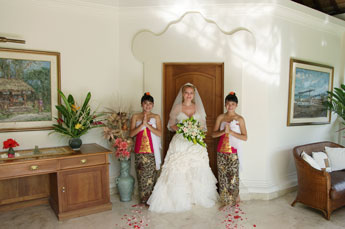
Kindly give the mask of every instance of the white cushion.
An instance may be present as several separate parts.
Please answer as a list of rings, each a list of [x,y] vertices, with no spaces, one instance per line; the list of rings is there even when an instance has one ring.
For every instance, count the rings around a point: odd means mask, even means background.
[[[301,155],[302,159],[303,159],[310,165],[314,168],[318,170],[321,170],[321,168],[312,157],[307,154],[303,151]]]
[[[331,169],[329,160],[327,154],[323,152],[312,152],[312,156],[313,158],[316,162],[316,163],[322,168],[320,169],[325,168],[327,172],[331,172]]]
[[[337,148],[325,147],[325,150],[328,156],[330,163],[330,164],[332,171],[336,171],[345,169],[345,148]]]

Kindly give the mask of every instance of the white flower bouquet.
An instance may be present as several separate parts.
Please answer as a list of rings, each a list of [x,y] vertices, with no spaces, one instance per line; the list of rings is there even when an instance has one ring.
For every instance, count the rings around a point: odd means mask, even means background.
[[[195,117],[191,117],[187,119],[186,119],[179,123],[177,125],[178,128],[177,133],[182,134],[183,134],[183,137],[189,141],[193,142],[194,144],[198,144],[204,147],[206,147],[206,143],[204,141],[205,136],[206,138],[206,134],[202,129],[199,121],[193,118]]]

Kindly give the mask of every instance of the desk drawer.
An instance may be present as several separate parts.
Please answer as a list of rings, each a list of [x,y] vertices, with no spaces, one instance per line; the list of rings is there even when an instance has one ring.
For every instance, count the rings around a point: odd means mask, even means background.
[[[43,161],[37,162],[33,161],[31,162],[27,162],[24,164],[20,164],[4,165],[0,166],[0,179],[3,178],[7,178],[19,176],[35,175],[36,174],[49,173],[57,171],[57,160],[50,160],[48,161]]]
[[[91,156],[87,155],[82,156],[73,158],[65,159],[60,160],[60,169],[64,169],[80,167],[87,166],[102,164],[105,164],[106,162],[106,155],[104,154],[100,155],[95,155]]]

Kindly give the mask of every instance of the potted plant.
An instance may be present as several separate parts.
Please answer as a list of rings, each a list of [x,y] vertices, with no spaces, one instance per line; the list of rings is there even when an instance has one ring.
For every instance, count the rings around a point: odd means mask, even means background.
[[[326,105],[327,109],[335,113],[340,117],[342,118],[342,124],[345,124],[344,122],[345,120],[345,85],[343,84],[342,83],[340,88],[334,88],[334,92],[328,91],[327,90],[328,96],[328,100],[326,103]],[[345,128],[342,128],[338,131],[345,129]]]
[[[58,124],[53,124],[53,133],[55,132],[70,138],[69,143],[70,147],[75,150],[79,149],[82,143],[80,137],[85,134],[91,129],[103,126],[102,121],[98,119],[104,114],[92,112],[90,107],[89,102],[91,98],[91,94],[89,91],[81,107],[75,102],[74,98],[71,94],[66,98],[63,92],[59,90],[58,92],[62,99],[63,103],[60,105],[56,105],[56,109],[60,112],[60,116],[55,118]]]
[[[3,149],[8,149],[8,158],[14,158],[15,156],[15,152],[13,148],[19,146],[19,145],[15,140],[10,138],[3,142]]]

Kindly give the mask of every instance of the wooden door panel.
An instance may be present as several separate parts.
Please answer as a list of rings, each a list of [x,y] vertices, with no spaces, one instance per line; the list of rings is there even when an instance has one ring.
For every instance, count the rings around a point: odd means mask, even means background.
[[[181,86],[188,82],[196,86],[204,105],[207,116],[206,120],[208,132],[205,141],[208,146],[207,148],[209,156],[211,168],[215,175],[217,175],[216,159],[216,148],[217,140],[211,138],[212,131],[216,120],[216,117],[223,112],[223,63],[168,63],[163,65],[164,73],[164,101],[163,105],[164,109],[163,121],[164,151],[163,153],[165,157],[169,144],[174,134],[173,132],[168,131],[166,127],[169,119],[169,114],[177,94]]]
[[[0,205],[14,203],[21,201],[29,200],[48,197],[49,195],[49,175],[45,174],[46,175],[39,175],[27,177],[23,177],[3,180],[0,181]]]
[[[59,174],[61,183],[60,188],[62,196],[62,212],[83,208],[85,208],[97,205],[108,202],[107,191],[108,187],[107,185],[108,183],[106,179],[107,178],[106,173],[107,166],[96,166],[98,167],[78,169],[70,171],[62,172]]]

